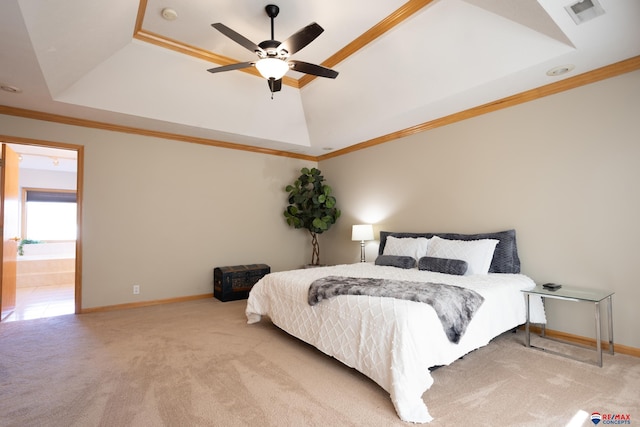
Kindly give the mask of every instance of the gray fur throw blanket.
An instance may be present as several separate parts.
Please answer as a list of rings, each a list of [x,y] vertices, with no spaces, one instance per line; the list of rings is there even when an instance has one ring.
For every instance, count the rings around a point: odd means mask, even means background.
[[[328,276],[314,281],[311,285],[308,292],[308,303],[313,306],[325,299],[340,295],[361,295],[396,298],[425,303],[431,305],[437,313],[449,341],[458,344],[473,316],[485,299],[479,294],[472,290],[452,285],[384,279]]]

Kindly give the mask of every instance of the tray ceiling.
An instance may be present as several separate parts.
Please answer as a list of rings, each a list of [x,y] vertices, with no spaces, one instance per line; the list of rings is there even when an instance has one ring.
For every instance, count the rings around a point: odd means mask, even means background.
[[[599,0],[605,14],[577,25],[565,8],[576,1],[538,0],[481,0],[389,1],[279,0],[280,14],[275,20],[275,39],[282,40],[313,21],[319,23],[326,31],[292,58],[331,67],[340,73],[337,79],[309,78],[290,70],[282,90],[272,98],[265,80],[250,72],[236,71],[214,74],[205,71],[215,65],[253,60],[254,55],[213,29],[210,23],[221,22],[256,43],[270,38],[270,22],[263,9],[266,4],[248,0],[166,0],[89,2],[68,0],[4,0],[0,5],[0,83],[19,92],[0,91],[0,106],[184,136],[200,140],[229,143],[308,156],[320,156],[434,120],[640,55],[640,3],[636,0]],[[570,72],[556,76],[546,75],[551,68],[569,65]],[[162,17],[163,8],[175,9],[177,19],[169,21]]]

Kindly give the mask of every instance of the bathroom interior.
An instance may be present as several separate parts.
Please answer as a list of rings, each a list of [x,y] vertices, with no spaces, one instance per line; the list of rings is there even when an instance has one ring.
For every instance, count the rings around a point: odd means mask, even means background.
[[[77,219],[75,197],[77,182],[77,157],[75,151],[56,148],[16,144],[7,144],[19,156],[20,217],[21,219],[18,251],[16,259],[16,303],[14,312],[6,317],[3,322],[27,320],[75,313],[75,262]]]

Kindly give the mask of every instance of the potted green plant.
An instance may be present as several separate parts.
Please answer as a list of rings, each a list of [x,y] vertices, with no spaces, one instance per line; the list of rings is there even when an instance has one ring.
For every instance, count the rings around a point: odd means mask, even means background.
[[[317,168],[305,168],[301,168],[301,174],[292,185],[287,185],[285,191],[289,193],[288,198],[288,205],[284,212],[287,223],[297,229],[301,228],[306,229],[310,232],[312,240],[312,254],[311,265],[320,265],[320,253],[317,235],[326,231],[334,224],[341,214],[340,210],[336,208],[336,199],[332,194],[332,190],[330,186],[324,183],[325,179]]]
[[[23,256],[24,254],[24,245],[27,244],[37,244],[42,243],[42,242],[38,240],[26,239],[22,239],[19,244],[18,247],[18,255]]]

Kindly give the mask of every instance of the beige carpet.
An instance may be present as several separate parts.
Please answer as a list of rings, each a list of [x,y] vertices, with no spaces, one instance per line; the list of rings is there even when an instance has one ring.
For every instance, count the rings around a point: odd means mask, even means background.
[[[269,321],[247,326],[244,314],[245,301],[223,303],[212,299],[127,310],[15,322],[0,324],[0,426],[379,426],[410,425],[399,420],[387,393],[367,378],[274,327]],[[502,425],[507,426],[565,426],[579,410],[588,418],[592,412],[630,414],[632,424],[640,424],[640,359],[622,355],[606,355],[603,369],[525,348],[521,333],[507,333],[455,363],[434,371],[435,385],[423,395],[434,419],[430,426]],[[577,425],[593,425],[587,418]]]

